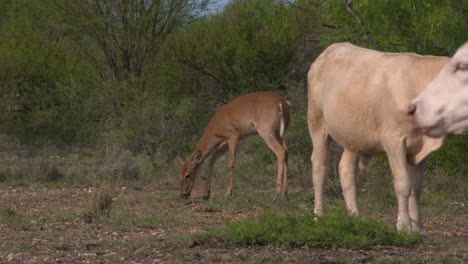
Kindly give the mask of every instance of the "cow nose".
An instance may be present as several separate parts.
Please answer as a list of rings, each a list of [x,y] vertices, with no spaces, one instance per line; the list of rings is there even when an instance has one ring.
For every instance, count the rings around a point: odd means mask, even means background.
[[[414,116],[416,112],[416,110],[417,108],[415,103],[411,103],[408,107],[407,111],[407,115],[410,116]]]

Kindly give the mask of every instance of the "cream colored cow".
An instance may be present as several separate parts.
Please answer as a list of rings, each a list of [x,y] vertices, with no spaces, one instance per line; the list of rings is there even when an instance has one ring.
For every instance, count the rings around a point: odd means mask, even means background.
[[[468,134],[468,42],[466,42],[454,55],[437,76],[426,88],[423,92],[414,99],[408,109],[408,113],[409,117],[414,119],[427,135],[435,137],[444,136],[448,134]]]
[[[339,164],[340,179],[346,204],[352,214],[358,214],[356,198],[355,169],[359,157],[363,163],[378,153],[387,153],[394,180],[394,184],[398,205],[397,228],[412,231],[420,231],[421,221],[418,208],[418,203],[424,171],[424,161],[428,154],[438,149],[443,144],[443,138],[434,139],[423,135],[421,130],[416,128],[407,117],[408,105],[429,83],[450,59],[445,57],[425,56],[407,53],[385,53],[354,46],[348,43],[332,44],[323,52],[311,66],[308,75],[308,125],[313,144],[313,152],[311,158],[313,166],[312,174],[315,198],[315,213],[319,215],[323,214],[323,189],[329,161],[331,138],[344,147],[344,151]]]

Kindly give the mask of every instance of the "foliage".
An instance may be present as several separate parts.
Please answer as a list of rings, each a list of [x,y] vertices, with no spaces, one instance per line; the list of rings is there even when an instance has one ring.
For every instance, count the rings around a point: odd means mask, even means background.
[[[27,137],[43,137],[58,138],[68,141],[87,138],[95,133],[95,127],[87,124],[95,119],[99,119],[100,113],[97,109],[100,102],[96,94],[95,87],[89,83],[93,76],[88,69],[73,52],[69,42],[47,27],[47,21],[53,17],[54,13],[42,14],[31,6],[43,7],[43,1],[28,1],[28,3],[17,2],[15,8],[11,8],[8,17],[2,27],[2,40],[0,44],[0,59],[4,62],[0,67],[0,88],[2,92],[0,118],[3,125],[2,132],[8,132]],[[82,127],[79,131],[76,127]],[[36,18],[41,15],[41,19]]]
[[[460,45],[468,39],[466,13],[468,9],[468,1],[446,0],[427,0],[423,1],[411,0],[387,0],[375,2],[366,0],[344,1],[326,0],[321,3],[324,20],[332,26],[335,34],[329,34],[328,43],[345,40],[379,50],[399,52],[415,52],[421,54],[443,55],[447,56],[452,54]]]
[[[468,148],[468,137],[464,136],[449,136],[441,149],[429,156],[428,160],[428,164],[431,169],[434,170],[436,169],[450,175],[454,175],[458,173],[468,173],[468,156],[466,152]]]
[[[394,228],[390,228],[387,224],[383,223],[371,218],[357,217],[350,216],[343,210],[339,210],[323,217],[318,217],[312,214],[279,216],[272,213],[266,213],[257,218],[233,222],[223,229],[195,235],[194,237],[195,243],[204,243],[213,240],[219,240],[224,241],[229,244],[248,245],[264,245],[271,244],[275,245],[298,246],[306,245],[323,247],[328,248],[335,248],[339,247],[357,249],[368,249],[378,245],[408,246],[418,243],[421,239],[420,234],[411,234],[399,232]]]
[[[306,17],[301,16],[292,9],[283,4],[278,4],[271,0],[261,0],[259,1],[240,1],[231,3],[222,14],[212,16],[188,28],[188,30],[174,36],[173,44],[167,52],[173,55],[176,60],[186,65],[191,69],[201,73],[201,77],[214,83],[213,87],[206,87],[216,94],[228,94],[218,98],[226,100],[232,96],[256,90],[265,90],[272,89],[284,82],[287,75],[285,66],[289,62],[294,51],[290,44],[308,27],[303,27]]]

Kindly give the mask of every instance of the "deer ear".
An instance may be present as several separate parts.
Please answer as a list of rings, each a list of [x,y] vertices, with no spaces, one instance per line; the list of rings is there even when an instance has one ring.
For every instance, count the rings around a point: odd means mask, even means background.
[[[201,163],[202,159],[202,153],[201,151],[197,151],[197,152],[193,158],[192,161],[192,166],[199,165],[197,164]]]
[[[178,154],[178,158],[179,162],[183,165],[185,164],[186,160],[179,152]]]

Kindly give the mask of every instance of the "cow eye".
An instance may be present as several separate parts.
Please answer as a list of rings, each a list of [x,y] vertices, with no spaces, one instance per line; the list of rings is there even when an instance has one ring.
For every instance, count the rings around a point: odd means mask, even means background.
[[[462,72],[467,71],[468,71],[468,63],[465,63],[461,62],[455,65],[455,72],[462,71]]]
[[[459,78],[465,82],[468,81],[468,62],[460,62],[460,63],[456,65],[455,72],[454,72],[458,77]]]
[[[464,71],[468,71],[468,63],[463,63],[459,64],[459,65],[457,70]]]

